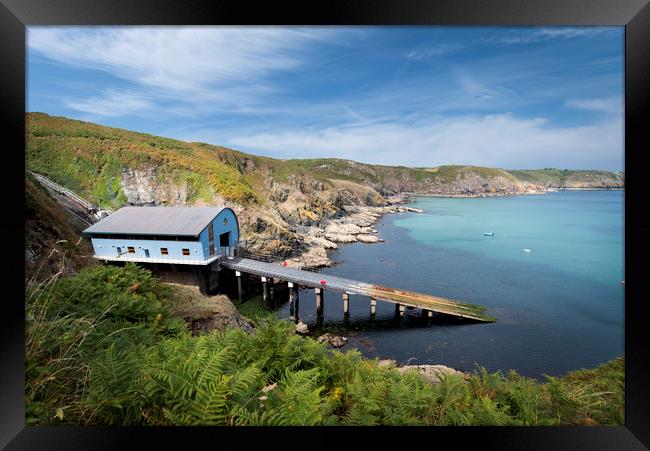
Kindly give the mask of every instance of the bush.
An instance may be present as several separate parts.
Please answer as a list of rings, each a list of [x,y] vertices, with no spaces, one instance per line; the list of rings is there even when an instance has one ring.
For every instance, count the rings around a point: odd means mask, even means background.
[[[562,378],[548,377],[544,384],[511,371],[505,377],[501,372],[491,373],[480,367],[468,380],[449,375],[433,386],[415,372],[401,373],[392,368],[379,367],[376,360],[367,360],[355,349],[344,353],[295,334],[293,322],[260,316],[252,334],[236,328],[192,337],[183,323],[169,314],[171,290],[148,272],[132,264],[121,268],[106,266],[91,268],[65,279],[54,279],[27,290],[27,424],[74,423],[100,425],[396,425],[516,425],[623,424],[624,364],[622,357],[596,369],[576,371]]]
[[[61,278],[63,270],[41,283],[34,282],[26,288],[26,410],[28,425],[63,420],[65,411],[80,415],[79,395],[84,391],[89,381],[89,363],[107,349],[124,349],[151,346],[163,337],[183,335],[187,329],[185,322],[169,315],[169,288],[161,283],[148,272],[135,265],[128,265],[124,267],[101,266],[84,269],[73,277]]]

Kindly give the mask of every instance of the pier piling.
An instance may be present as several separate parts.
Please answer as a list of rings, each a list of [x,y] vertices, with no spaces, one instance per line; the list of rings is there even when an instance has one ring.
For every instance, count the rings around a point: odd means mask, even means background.
[[[316,297],[316,308],[317,324],[318,326],[322,325],[323,320],[324,294],[322,289],[320,288],[314,288]]]
[[[349,293],[346,292],[342,294],[343,302],[343,310],[345,316],[349,315]]]
[[[292,282],[288,282],[289,296],[289,305],[290,315],[294,317],[294,287]]]
[[[263,287],[262,291],[263,301],[264,305],[267,306],[268,298],[268,293],[267,278],[263,276],[261,276],[262,285]]]
[[[266,304],[275,294],[275,288],[272,283],[270,296],[269,293],[268,279],[273,278],[283,282],[292,282],[295,288],[300,284],[310,289],[315,288],[317,313],[322,317],[324,310],[323,287],[346,294],[343,298],[344,314],[349,312],[349,295],[352,294],[370,297],[371,303],[371,319],[376,313],[377,299],[396,304],[395,317],[403,317],[408,307],[422,309],[422,314],[432,318],[432,312],[483,322],[492,322],[496,320],[485,314],[485,307],[436,296],[352,280],[330,275],[319,274],[279,265],[275,262],[262,261],[250,258],[234,257],[219,262],[221,266],[238,271],[242,274],[251,274],[257,277],[261,277],[263,288],[263,298]],[[294,310],[298,310],[298,291],[293,289],[293,297]],[[242,296],[246,287],[242,285]]]
[[[317,316],[321,316],[323,312],[323,290],[320,288],[314,288],[316,297],[316,304]]]
[[[241,304],[242,300],[242,290],[241,273],[240,271],[236,271],[235,273],[237,278],[238,296],[238,300]]]

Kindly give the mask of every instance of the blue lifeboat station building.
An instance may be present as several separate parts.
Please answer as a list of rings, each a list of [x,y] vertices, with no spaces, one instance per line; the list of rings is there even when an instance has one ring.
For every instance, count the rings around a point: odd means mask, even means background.
[[[219,262],[221,258],[233,257],[238,247],[240,231],[237,216],[231,208],[196,207],[144,207],[128,206],[120,209],[83,231],[84,235],[90,238],[94,251],[94,258],[113,263],[136,262],[155,271],[186,273],[193,273],[197,278],[202,293],[207,294],[218,284]]]

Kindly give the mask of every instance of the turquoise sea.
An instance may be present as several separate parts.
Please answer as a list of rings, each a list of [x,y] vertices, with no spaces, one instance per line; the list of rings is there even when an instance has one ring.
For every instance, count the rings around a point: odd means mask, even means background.
[[[369,322],[369,300],[360,296],[351,296],[351,319],[344,324],[340,295],[325,293],[325,325],[349,328],[351,340],[347,347],[356,347],[368,357],[379,356],[413,364],[443,364],[463,370],[473,370],[478,363],[492,371],[514,369],[524,375],[541,378],[543,374],[560,375],[574,369],[597,366],[623,353],[624,337],[624,215],[624,191],[560,191],[541,195],[482,198],[415,198],[410,205],[424,210],[423,214],[411,213],[384,216],[376,226],[385,243],[343,245],[330,256],[339,264],[322,272],[485,305],[498,322],[489,324],[464,324],[442,319],[429,323],[414,309],[401,321],[395,321],[393,304],[379,302],[376,322]],[[300,318],[310,324],[315,324],[313,293],[303,289],[300,304]],[[286,304],[279,312],[289,315]],[[484,232],[494,232],[494,237],[484,236]]]

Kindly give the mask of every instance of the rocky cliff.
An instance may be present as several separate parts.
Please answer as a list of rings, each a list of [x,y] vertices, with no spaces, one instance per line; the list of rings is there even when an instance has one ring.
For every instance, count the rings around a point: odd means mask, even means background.
[[[411,194],[473,197],[541,193],[552,188],[623,188],[623,174],[600,171],[567,171],[557,170],[517,171],[471,166],[443,166],[432,168],[372,165],[339,159],[303,159],[281,160],[258,156],[204,143],[190,143],[38,113],[27,113],[27,167],[49,178],[104,208],[118,208],[123,205],[207,205],[232,207],[238,214],[246,246],[252,250],[286,257],[290,264],[300,266],[330,264],[325,251],[343,243],[358,241],[372,243],[381,241],[373,227],[379,215],[404,211],[400,204]]]

